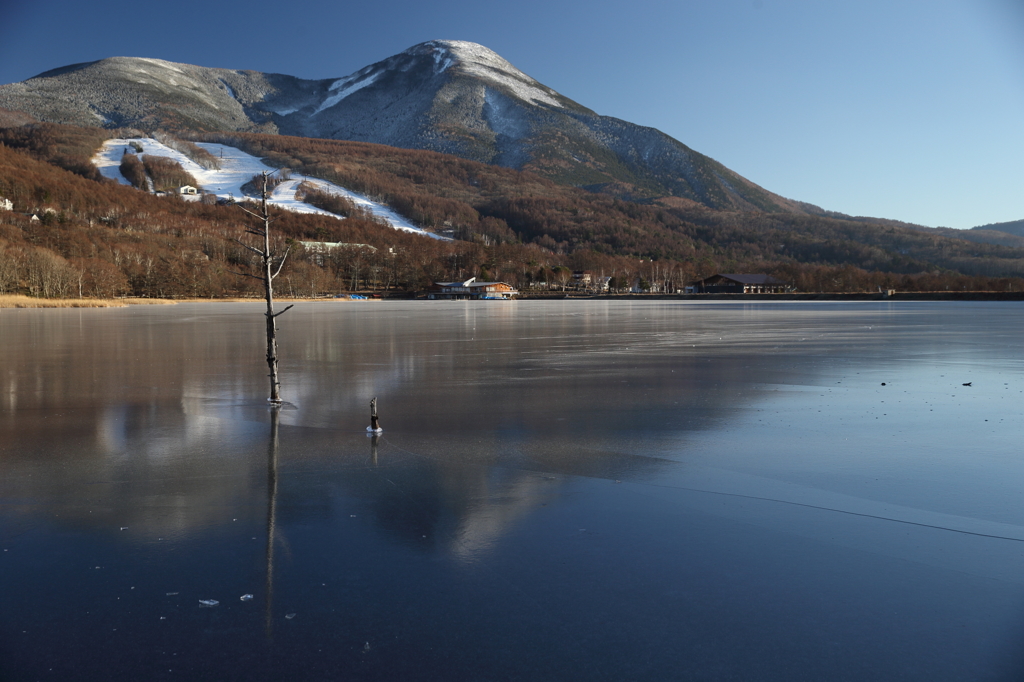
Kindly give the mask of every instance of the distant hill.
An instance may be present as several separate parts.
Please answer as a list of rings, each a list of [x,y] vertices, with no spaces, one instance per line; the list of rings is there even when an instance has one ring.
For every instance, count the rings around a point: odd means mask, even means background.
[[[118,57],[57,68],[23,82],[0,86],[0,108],[25,113],[41,121],[90,126],[207,131],[244,131],[370,142],[405,148],[437,151],[476,161],[535,172],[557,182],[633,199],[672,197],[718,209],[818,214],[822,209],[778,196],[657,130],[598,114],[531,78],[492,51],[472,42],[437,40],[420,44],[340,79],[308,80],[286,75],[201,67],[152,59]]]
[[[888,219],[868,217],[855,217],[833,212],[824,213],[829,217],[903,229],[908,229],[943,237],[982,244],[989,244],[1019,248],[1024,248],[1024,227],[1020,227],[1018,232],[1004,231],[993,225],[976,227],[969,229],[957,229],[945,227],[929,227]],[[1012,226],[1019,225],[1024,226],[1024,220],[1013,223],[1004,223],[1003,225]]]
[[[1017,220],[1008,222],[984,225],[972,228],[972,231],[992,231],[1005,233],[1022,237],[1024,237],[1024,220]]]
[[[967,229],[937,228],[923,228],[933,230],[944,236],[979,243],[993,244],[1018,248],[1024,248],[1024,233],[1014,233],[992,229],[975,228]]]

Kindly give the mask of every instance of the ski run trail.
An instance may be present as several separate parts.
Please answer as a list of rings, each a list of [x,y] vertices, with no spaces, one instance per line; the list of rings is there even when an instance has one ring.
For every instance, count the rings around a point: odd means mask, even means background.
[[[240,188],[257,174],[279,170],[265,165],[260,159],[233,147],[215,143],[196,143],[220,160],[221,168],[216,170],[203,168],[183,154],[151,138],[107,140],[92,160],[102,175],[127,185],[131,184],[120,173],[121,157],[126,152],[135,153],[130,144],[134,143],[142,146],[142,154],[167,157],[176,161],[198,181],[200,191],[228,200],[242,200],[247,197]],[[358,206],[385,220],[395,229],[443,240],[449,239],[418,227],[388,207],[327,181],[290,172],[288,179],[277,186],[268,198],[270,204],[292,212],[318,214],[344,219],[340,216],[315,207],[295,198],[298,185],[304,181],[325,192],[345,197]],[[199,200],[199,196],[182,195],[184,200]]]

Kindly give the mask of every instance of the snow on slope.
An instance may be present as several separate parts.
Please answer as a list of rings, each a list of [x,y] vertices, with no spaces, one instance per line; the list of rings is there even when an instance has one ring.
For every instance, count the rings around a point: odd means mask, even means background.
[[[313,116],[324,110],[333,106],[345,98],[357,91],[374,83],[382,72],[368,74],[364,74],[366,68],[354,75],[343,78],[336,81],[330,86],[329,91],[338,91],[329,97],[314,111]]]
[[[259,173],[277,170],[266,165],[259,159],[236,148],[214,143],[197,143],[220,160],[221,170],[211,170],[203,168],[184,155],[150,138],[130,140],[122,139],[107,140],[92,160],[102,175],[127,185],[131,184],[122,176],[119,168],[122,156],[126,150],[131,151],[130,142],[141,144],[144,154],[169,157],[176,161],[197,180],[202,190],[219,198],[241,200],[245,195],[241,187]],[[369,210],[373,215],[385,219],[394,229],[444,240],[448,239],[422,229],[389,208],[327,181],[292,173],[289,180],[278,185],[268,199],[268,203],[293,212],[325,215],[340,219],[344,218],[295,199],[296,188],[304,180],[323,191],[345,197],[360,207]]]
[[[440,49],[434,56],[441,70],[448,68],[452,63],[459,63],[466,73],[471,74],[507,88],[522,100],[545,104],[559,108],[564,106],[545,87],[491,50],[479,44],[465,41],[445,40],[436,40],[425,44]],[[443,62],[440,54],[444,54]]]

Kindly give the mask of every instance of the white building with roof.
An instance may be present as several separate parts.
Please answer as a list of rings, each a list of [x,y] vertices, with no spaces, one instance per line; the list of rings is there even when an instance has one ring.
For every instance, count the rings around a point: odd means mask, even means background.
[[[428,299],[465,300],[482,300],[499,299],[504,300],[513,299],[519,292],[509,284],[504,282],[477,282],[475,276],[465,281],[459,282],[445,282],[435,283],[433,288],[428,294]]]

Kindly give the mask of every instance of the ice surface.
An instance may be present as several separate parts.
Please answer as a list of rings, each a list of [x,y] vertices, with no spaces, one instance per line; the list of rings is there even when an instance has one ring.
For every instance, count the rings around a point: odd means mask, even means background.
[[[18,670],[18,679],[153,679],[162,668],[201,669],[212,679],[433,679],[420,671],[444,670],[444,679],[654,679],[900,680],[1019,679],[1024,597],[1024,505],[1020,504],[1024,318],[1017,303],[714,304],[626,302],[516,302],[510,306],[468,301],[298,304],[280,324],[281,389],[295,410],[268,411],[260,303],[218,303],[97,310],[0,310],[0,339],[7,362],[0,383],[0,559],[7,590],[0,591],[0,612],[18,644],[4,651],[4,673]],[[262,603],[208,608],[167,593],[204,594],[259,584]],[[388,435],[365,438],[366,401],[376,395],[387,408]]]

